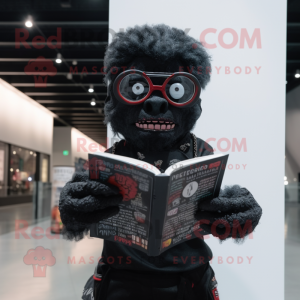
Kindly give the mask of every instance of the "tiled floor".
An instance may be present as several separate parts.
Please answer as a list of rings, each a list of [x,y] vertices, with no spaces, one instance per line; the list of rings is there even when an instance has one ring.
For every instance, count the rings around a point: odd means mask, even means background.
[[[35,224],[31,219],[31,204],[24,204],[4,208],[0,208],[1,231],[0,240],[0,299],[3,300],[69,300],[81,299],[82,292],[84,284],[83,278],[87,280],[92,274],[97,261],[102,251],[102,240],[98,239],[87,238],[82,241],[76,243],[63,240],[60,236],[56,235],[57,239],[53,239],[54,236],[47,233],[47,229],[50,225],[50,219],[40,220]],[[52,254],[55,258],[55,265],[46,267],[46,277],[34,277],[34,275],[42,275],[37,272],[35,274],[33,265],[26,265],[23,260],[29,249],[34,249],[39,246],[51,250]],[[15,220],[24,220],[28,221],[28,228],[24,229],[18,236],[15,231]]]
[[[15,227],[15,220],[26,220],[30,226],[36,222],[33,219],[32,205],[31,203],[27,203],[25,204],[15,205],[0,207],[0,235],[10,232],[14,231]]]
[[[37,223],[32,221],[31,216],[31,204],[25,204],[0,208],[0,264],[1,268],[0,277],[0,300],[54,300],[70,300],[81,299],[83,284],[83,278],[86,279],[91,275],[102,249],[102,240],[98,239],[87,238],[82,241],[75,243],[66,241],[60,238],[53,239],[54,236],[47,234],[47,229],[50,225],[50,219],[39,220]],[[300,261],[300,204],[286,204],[285,243],[286,243],[285,254],[285,300],[294,300],[299,299],[300,289],[299,281]],[[41,272],[46,271],[46,277],[39,277],[43,273],[38,273],[39,269],[34,269],[33,265],[24,263],[24,259],[29,249],[34,249],[40,245],[45,249],[49,249],[55,258],[55,264],[46,268],[42,267]],[[28,226],[18,235],[15,231],[15,220],[27,220]]]

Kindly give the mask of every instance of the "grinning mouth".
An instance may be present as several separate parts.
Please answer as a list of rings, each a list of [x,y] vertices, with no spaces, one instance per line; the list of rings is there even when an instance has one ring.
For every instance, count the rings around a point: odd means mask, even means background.
[[[169,131],[175,128],[175,124],[173,121],[161,119],[152,119],[148,120],[144,119],[143,120],[139,120],[135,123],[136,127],[137,127],[144,130],[159,131]]]

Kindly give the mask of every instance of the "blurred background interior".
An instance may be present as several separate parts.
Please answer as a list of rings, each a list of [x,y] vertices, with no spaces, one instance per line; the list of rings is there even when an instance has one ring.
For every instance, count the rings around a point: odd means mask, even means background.
[[[57,206],[60,190],[76,171],[83,171],[86,167],[88,151],[105,151],[107,142],[103,111],[106,89],[103,83],[103,58],[109,35],[115,32],[109,28],[108,21],[109,7],[107,0],[62,0],[44,1],[22,0],[6,1],[0,0],[0,197],[0,261],[5,270],[17,270],[22,279],[14,295],[14,299],[80,299],[83,285],[82,277],[89,278],[91,269],[90,265],[93,247],[102,247],[102,241],[98,239],[86,239],[84,243],[69,243],[59,238],[55,238],[55,247],[62,256],[68,253],[77,259],[76,263],[69,261],[61,268],[60,276],[55,276],[48,267],[47,281],[39,281],[39,289],[22,289],[31,284],[30,278],[23,279],[23,274],[28,271],[25,265],[19,266],[15,260],[16,255],[24,255],[21,249],[38,246],[38,239],[27,238],[19,239],[15,235],[15,226],[30,228],[36,224],[52,233],[59,233],[62,227]],[[300,1],[288,0],[287,30],[286,85],[286,119],[285,172],[282,176],[282,184],[285,189],[285,223],[286,263],[285,300],[298,299],[300,288],[297,280],[300,267],[300,192],[299,188],[300,176],[300,137],[299,133],[300,123]],[[10,281],[15,276],[14,272],[1,272],[0,279],[1,284],[0,299],[12,299]],[[55,234],[43,240],[44,247],[51,243]],[[81,256],[85,262],[80,264]]]

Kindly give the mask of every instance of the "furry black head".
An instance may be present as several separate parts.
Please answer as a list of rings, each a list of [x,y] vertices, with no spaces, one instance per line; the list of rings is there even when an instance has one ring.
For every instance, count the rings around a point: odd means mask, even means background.
[[[201,100],[196,101],[194,106],[187,108],[178,108],[169,104],[160,91],[156,91],[142,104],[131,106],[118,102],[112,91],[112,84],[119,73],[126,69],[134,68],[142,71],[155,72],[178,72],[183,70],[193,74],[198,80],[202,89],[206,86],[210,79],[210,58],[201,43],[193,38],[187,35],[184,31],[164,25],[151,26],[145,25],[130,28],[125,32],[120,32],[116,34],[111,44],[108,46],[104,60],[104,64],[107,73],[104,80],[109,86],[109,100],[105,106],[105,122],[111,124],[114,133],[121,133],[127,140],[135,145],[138,149],[161,150],[170,148],[171,145],[184,136],[192,129],[201,114]],[[136,123],[142,120],[149,120],[153,121],[166,120],[175,124],[174,129],[163,131],[145,130],[136,126]]]

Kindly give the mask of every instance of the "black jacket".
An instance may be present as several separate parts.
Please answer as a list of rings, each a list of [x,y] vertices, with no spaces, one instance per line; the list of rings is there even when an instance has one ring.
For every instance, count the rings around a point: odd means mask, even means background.
[[[105,263],[110,264],[112,268],[121,269],[143,271],[147,271],[174,272],[178,271],[182,272],[194,269],[208,262],[212,257],[212,252],[208,245],[201,239],[196,238],[180,244],[171,248],[160,255],[155,257],[148,256],[142,252],[125,245],[104,240],[104,246],[102,256]],[[180,141],[169,151],[162,151],[157,153],[151,152],[143,152],[144,159],[142,160],[152,164],[159,160],[163,161],[160,168],[162,172],[175,162],[193,158],[193,141],[189,133],[185,138]],[[115,154],[138,159],[139,155],[134,146],[123,140],[116,145]],[[213,148],[202,140],[198,138],[197,141],[198,156],[201,156],[213,154]],[[187,143],[191,144],[184,151],[180,149],[180,146]],[[106,151],[112,153],[112,147]]]
[[[196,238],[177,245],[164,252],[160,255],[155,257],[148,256],[144,253],[125,245],[104,240],[104,246],[102,254],[103,261],[115,269],[119,269],[143,271],[177,272],[191,271],[211,260],[213,255],[211,250],[202,238]],[[262,210],[251,194],[247,189],[235,185],[220,191],[220,196],[206,203],[201,203],[201,206],[195,216],[198,220],[203,219],[209,220],[210,224],[205,224],[201,225],[203,235],[208,234],[212,234],[222,239],[233,237],[238,240],[242,239],[247,235],[251,233],[257,225],[262,214]],[[193,139],[189,133],[185,137],[172,146],[168,151],[152,152],[146,151],[142,153],[142,160],[152,164],[158,161],[162,161],[160,168],[162,172],[175,162],[193,158]],[[121,155],[137,159],[141,157],[141,153],[138,153],[134,146],[123,140],[116,145],[115,154]],[[213,148],[197,137],[197,156],[213,155]],[[211,226],[214,222],[222,220],[219,225],[213,230]],[[179,147],[185,144],[191,145],[187,147]],[[112,147],[106,151],[112,153]],[[222,238],[222,235],[226,232],[226,237]],[[228,233],[227,229],[229,225],[230,229]]]

